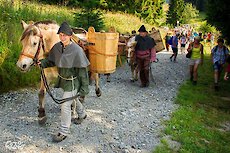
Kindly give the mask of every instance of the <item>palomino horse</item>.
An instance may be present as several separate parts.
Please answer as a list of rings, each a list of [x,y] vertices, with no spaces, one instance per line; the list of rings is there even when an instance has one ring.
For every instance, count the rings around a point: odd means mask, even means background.
[[[135,36],[132,36],[128,41],[126,45],[126,52],[127,62],[131,68],[131,71],[132,75],[130,80],[133,82],[138,80],[138,70],[137,63],[135,61],[135,44],[136,44],[135,40]]]
[[[21,37],[22,49],[20,56],[17,62],[17,65],[23,72],[27,72],[31,67],[34,63],[34,58],[41,59],[46,57],[54,44],[60,41],[57,32],[59,28],[59,24],[58,26],[55,22],[49,21],[42,21],[34,23],[28,24],[27,24],[23,21],[22,20],[22,25],[24,29],[24,31]],[[43,81],[41,80],[39,94],[38,93],[39,99],[39,108],[38,110],[39,114],[38,116],[39,120],[39,124],[44,124],[46,121],[45,107],[45,103],[44,98],[46,91]],[[51,68],[47,68],[43,70],[47,78],[47,82],[49,83],[54,79],[57,77],[57,70],[56,66]],[[93,73],[91,78],[94,78],[96,83],[96,92],[97,96],[101,96],[101,92],[99,88],[99,78],[98,74],[94,73]]]

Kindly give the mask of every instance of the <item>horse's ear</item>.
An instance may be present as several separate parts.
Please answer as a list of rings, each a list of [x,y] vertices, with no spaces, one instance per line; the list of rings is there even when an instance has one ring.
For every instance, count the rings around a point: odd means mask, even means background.
[[[30,26],[31,25],[34,24],[34,21],[29,21]]]
[[[21,24],[24,30],[28,27],[28,23],[27,25],[22,19]]]

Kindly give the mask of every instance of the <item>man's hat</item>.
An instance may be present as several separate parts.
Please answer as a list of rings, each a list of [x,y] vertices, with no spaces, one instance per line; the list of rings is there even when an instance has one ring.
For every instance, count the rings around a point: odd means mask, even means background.
[[[67,22],[63,22],[60,27],[57,33],[58,34],[62,32],[63,33],[69,36],[71,36],[73,32],[72,31],[72,30],[68,24]]]
[[[147,31],[144,25],[143,25],[139,28],[138,32],[147,32]]]

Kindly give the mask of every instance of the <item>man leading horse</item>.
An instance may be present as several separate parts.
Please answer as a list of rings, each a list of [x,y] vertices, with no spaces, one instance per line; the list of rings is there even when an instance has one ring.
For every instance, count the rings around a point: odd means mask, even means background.
[[[48,57],[44,59],[39,61],[38,64],[43,68],[57,66],[58,72],[58,79],[56,85],[56,87],[62,88],[64,90],[63,99],[73,97],[77,94],[81,96],[85,96],[89,91],[88,87],[89,83],[88,71],[87,68],[90,63],[89,62],[82,48],[75,43],[71,42],[72,30],[66,22],[63,22],[60,27],[58,31],[60,41],[54,45],[49,53]],[[83,106],[77,97],[76,99],[67,101],[61,104],[61,120],[60,129],[56,136],[55,134],[52,141],[59,142],[65,139],[69,133],[69,130],[71,122],[71,106],[74,101],[76,105],[78,117],[74,119],[74,123],[79,124],[85,119],[87,115]]]

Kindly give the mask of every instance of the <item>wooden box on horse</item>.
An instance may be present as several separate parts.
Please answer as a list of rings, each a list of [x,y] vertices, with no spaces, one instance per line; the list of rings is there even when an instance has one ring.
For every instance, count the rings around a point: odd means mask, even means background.
[[[113,32],[95,32],[95,29],[92,27],[91,26],[88,30],[87,37],[87,41],[91,43],[96,44],[94,45],[88,46],[89,52],[90,66],[90,70],[96,73],[100,73],[103,74],[107,73],[111,73],[115,72],[116,68],[116,63],[118,51],[118,47],[119,33]]]
[[[158,52],[165,50],[165,48],[161,35],[159,30],[156,30],[149,34],[150,38],[151,37],[155,40],[156,44],[155,48],[157,53]]]

